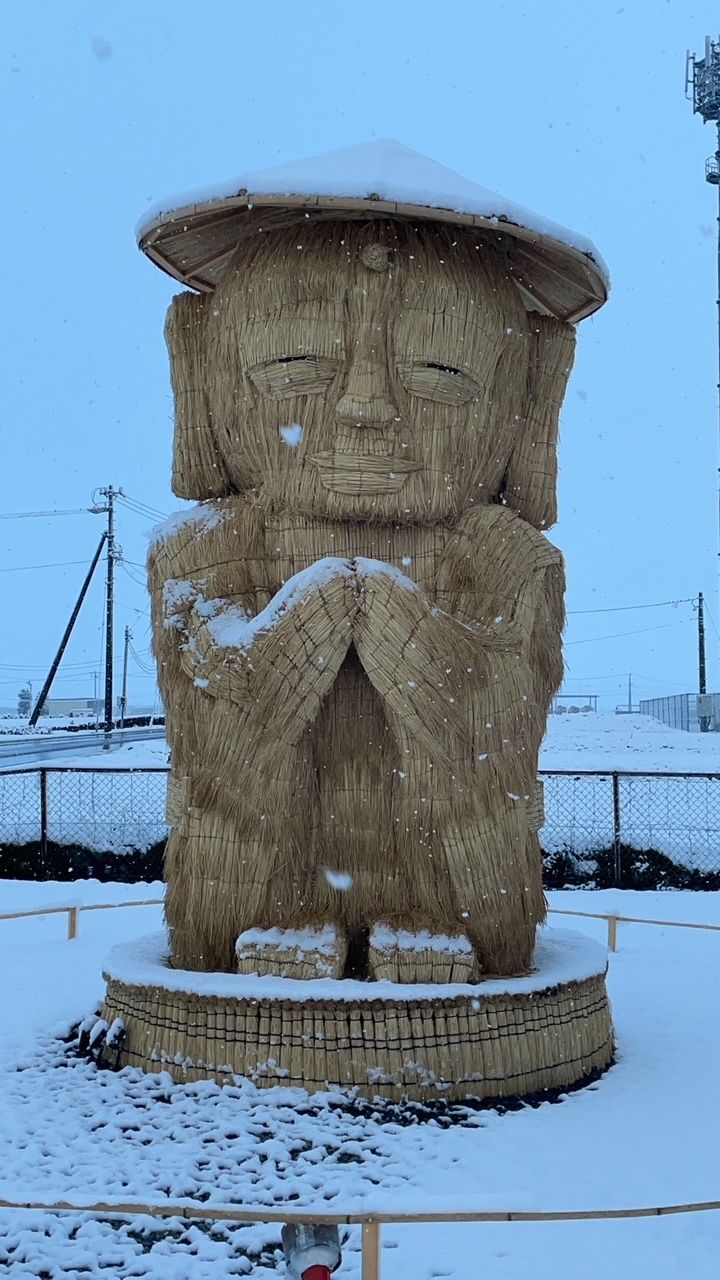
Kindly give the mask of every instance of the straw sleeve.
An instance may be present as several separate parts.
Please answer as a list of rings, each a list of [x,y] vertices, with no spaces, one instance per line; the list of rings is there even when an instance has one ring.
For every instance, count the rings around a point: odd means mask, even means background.
[[[486,506],[464,516],[438,567],[434,599],[394,570],[375,565],[364,572],[362,559],[356,562],[362,583],[360,611],[355,626],[355,645],[365,671],[396,723],[412,727],[412,734],[438,763],[474,758],[478,724],[514,724],[504,737],[511,738],[521,723],[530,739],[534,738],[533,727],[544,725],[546,704],[561,680],[560,635],[564,618],[562,601],[564,582],[560,552],[515,513],[500,506]]]
[[[563,574],[561,553],[549,540],[509,508],[498,505],[487,505],[470,510],[461,518],[455,533],[446,546],[436,572],[436,601],[439,607],[458,619],[483,629],[497,637],[514,635],[515,643],[523,647],[532,635],[537,623],[537,611],[544,594],[547,579]],[[561,603],[552,620],[555,629],[559,634],[565,621]]]
[[[197,689],[211,697],[232,702],[264,726],[271,717],[273,728],[287,742],[295,742],[312,721],[330,690],[353,639],[353,624],[359,605],[353,574],[347,561],[328,557],[293,577],[258,614],[251,616],[242,606],[227,600],[196,600],[187,617],[187,637],[180,650],[181,667]]]
[[[469,709],[476,691],[488,680],[482,653],[483,643],[497,648],[495,637],[486,629],[459,620],[438,607],[421,588],[390,567],[357,560],[357,571],[360,583],[360,609],[355,627],[355,647],[369,680],[381,696],[390,715],[409,726],[433,757],[447,760],[472,752]],[[499,647],[506,649],[506,640],[502,636]]]

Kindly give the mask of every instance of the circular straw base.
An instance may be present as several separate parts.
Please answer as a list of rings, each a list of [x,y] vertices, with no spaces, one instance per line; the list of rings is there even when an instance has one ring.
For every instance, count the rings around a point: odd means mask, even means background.
[[[573,1085],[609,1066],[613,1055],[612,1021],[605,983],[605,950],[583,936],[555,929],[541,930],[532,973],[528,977],[490,980],[476,985],[417,986],[330,980],[300,980],[191,972],[168,969],[164,934],[116,947],[106,963],[107,992],[103,1016],[109,1023],[121,1018],[126,1032],[119,1062],[149,1071],[168,1071],[176,1081],[216,1080],[222,1084],[242,1075],[258,1085],[298,1086],[310,1091],[341,1087],[367,1097],[406,1098],[514,1098]]]

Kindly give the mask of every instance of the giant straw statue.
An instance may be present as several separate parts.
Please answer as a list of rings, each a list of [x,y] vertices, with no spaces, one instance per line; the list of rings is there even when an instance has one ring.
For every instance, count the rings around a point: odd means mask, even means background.
[[[527,971],[544,906],[539,843],[538,753],[550,701],[560,682],[564,582],[561,556],[544,534],[555,520],[556,426],[574,350],[574,326],[538,298],[517,264],[510,235],[451,223],[430,207],[407,213],[370,212],[358,209],[269,210],[229,245],[212,290],[176,296],[167,323],[176,415],[174,492],[202,503],[161,529],[151,552],[154,640],[172,750],[167,910],[174,964],[181,968],[420,981]]]

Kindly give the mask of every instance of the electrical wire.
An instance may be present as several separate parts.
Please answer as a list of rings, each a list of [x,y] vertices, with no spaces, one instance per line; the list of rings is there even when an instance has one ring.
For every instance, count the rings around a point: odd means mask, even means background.
[[[148,664],[142,661],[134,650],[131,650],[131,655],[135,663],[140,670],[147,674],[155,674],[155,670]]]
[[[129,644],[129,651],[140,670],[148,674],[155,674],[155,670],[141,658],[133,646],[132,641]]]
[[[143,588],[147,591],[147,581],[138,574],[128,567],[127,563],[124,560],[119,562],[126,575],[134,584]]]
[[[634,672],[631,673],[634,681],[637,680],[653,683],[663,686],[672,685],[679,689],[685,690],[687,687],[687,682],[677,682],[679,681],[653,676],[647,676]]]
[[[118,498],[119,502],[129,509],[140,515],[158,520],[163,520],[167,518],[166,514],[129,495],[126,494]]]
[[[131,495],[124,494],[121,499],[124,503],[139,512],[161,517],[162,518],[167,518],[165,513],[139,499]]]
[[[58,516],[67,516],[91,513],[89,508],[76,509],[45,511],[15,512],[17,513],[0,513],[0,519],[42,518]]]
[[[595,642],[635,635],[683,625],[694,621],[694,619],[683,619],[676,622],[668,624],[664,624],[654,627],[640,629],[632,631],[587,638],[586,639],[566,642],[566,646]]]
[[[705,614],[708,618],[710,622],[714,632],[717,639],[720,640],[720,634],[712,616],[712,615],[708,609],[706,601],[704,605]]]
[[[47,670],[50,664],[48,661],[44,663],[29,664],[16,664],[0,663],[0,670],[18,670],[23,671],[31,669],[40,670]],[[96,665],[88,660],[84,660],[74,663],[63,663],[64,668],[82,667]]]
[[[68,567],[82,564],[87,565],[86,559],[81,561],[61,562],[33,565],[6,567],[0,568],[0,573],[15,572],[24,572],[32,570],[38,570],[62,567]]]
[[[129,605],[126,601],[120,600],[116,597],[115,602],[115,606],[120,610],[134,613],[138,619],[149,615],[149,608],[141,610],[134,606]]]
[[[641,604],[581,610],[572,610],[568,611],[568,615],[577,616],[585,614],[590,614],[625,611],[632,610],[675,606],[685,603],[695,603],[698,597],[691,597],[692,598],[665,601],[646,604]]]
[[[684,690],[687,684],[676,681],[655,676],[650,677],[634,672],[608,673],[600,675],[587,675],[579,676],[567,675],[562,684],[573,682],[586,683],[608,680],[626,680],[628,674],[632,674],[633,679],[663,685],[673,685]]]

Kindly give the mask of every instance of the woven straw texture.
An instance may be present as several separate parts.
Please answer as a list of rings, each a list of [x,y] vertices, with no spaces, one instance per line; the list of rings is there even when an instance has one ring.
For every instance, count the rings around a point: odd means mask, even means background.
[[[376,923],[469,938],[478,974],[525,972],[545,909],[538,839],[537,757],[550,698],[561,682],[562,558],[539,531],[554,521],[557,416],[572,358],[574,332],[568,325],[524,310],[500,254],[470,233],[428,224],[336,222],[275,231],[241,244],[215,294],[176,298],[167,325],[176,403],[175,491],[205,501],[200,518],[170,528],[150,554],[154,641],[172,751],[167,913],[175,963],[186,969],[233,970],[236,937],[247,928],[336,924],[348,939],[347,973],[367,976],[369,931]],[[337,888],[338,870],[351,887]]]
[[[289,226],[307,227],[320,220],[390,220],[413,224],[431,219],[435,224],[446,223],[455,234],[465,234],[463,228],[501,254],[506,268],[528,308],[574,323],[593,312],[607,300],[607,282],[591,256],[551,237],[549,227],[542,233],[493,215],[478,215],[381,198],[376,191],[364,197],[316,195],[269,194],[262,191],[262,176],[258,174],[261,190],[240,189],[235,195],[208,197],[161,214],[143,226],[138,245],[155,263],[185,285],[203,292],[212,292],[221,281],[240,243]]]
[[[356,1088],[363,1096],[395,1098],[521,1097],[541,1090],[568,1086],[609,1065],[613,1054],[613,1035],[604,978],[599,976],[528,995],[395,1003],[379,1001],[358,1004],[311,1000],[304,1003],[242,1001],[172,992],[159,988],[129,986],[111,979],[103,1013],[104,1019],[122,1018],[127,1032],[121,1063],[152,1071],[168,1070],[178,1082],[214,1078],[221,1083],[241,1074],[261,1085]]]

